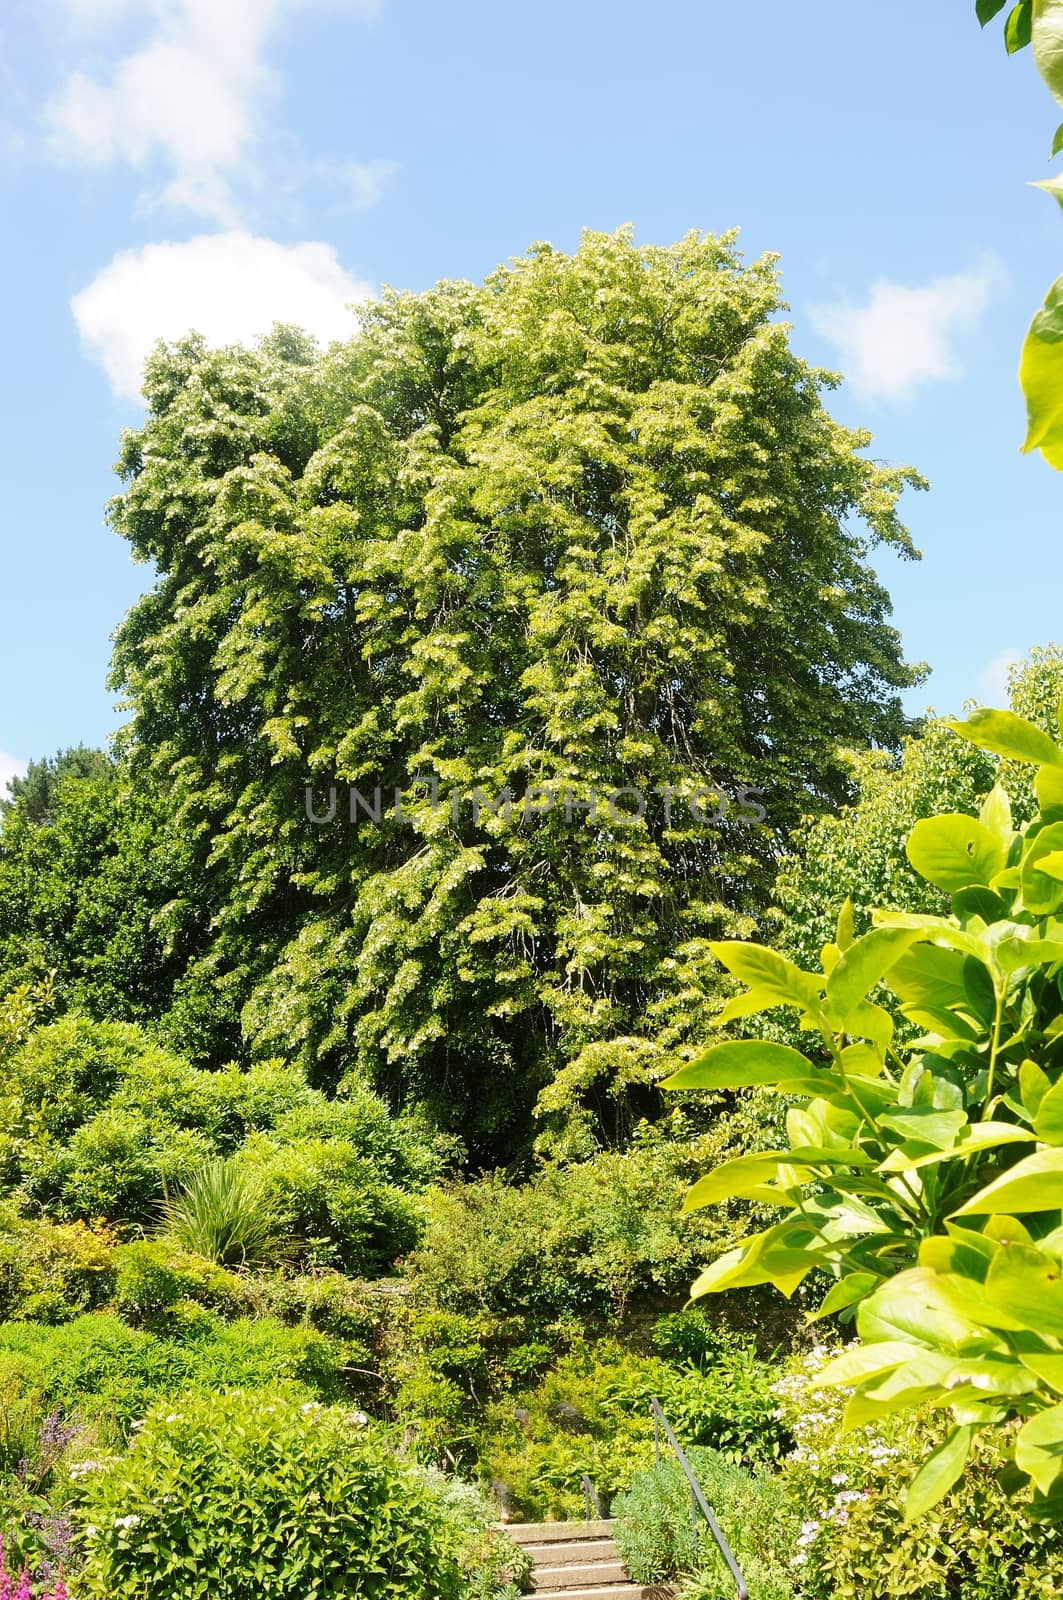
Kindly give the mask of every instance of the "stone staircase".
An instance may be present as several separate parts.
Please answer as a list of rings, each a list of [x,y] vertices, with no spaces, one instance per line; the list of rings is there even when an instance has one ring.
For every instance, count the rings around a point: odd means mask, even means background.
[[[664,1598],[673,1592],[667,1589],[646,1589],[629,1581],[612,1538],[613,1522],[603,1520],[579,1523],[507,1524],[505,1532],[530,1553],[535,1563],[532,1584],[535,1597],[555,1596],[559,1600],[620,1600],[651,1596]]]

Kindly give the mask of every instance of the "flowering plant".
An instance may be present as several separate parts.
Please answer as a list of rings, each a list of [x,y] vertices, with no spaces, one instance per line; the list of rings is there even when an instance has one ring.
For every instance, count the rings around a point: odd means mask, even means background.
[[[817,1387],[818,1379],[839,1352],[821,1345],[793,1361],[776,1386],[780,1420],[788,1426],[796,1444],[781,1466],[784,1483],[801,1519],[792,1569],[803,1600],[894,1600],[935,1600],[961,1594],[964,1600],[1049,1600],[1063,1591],[1063,1532],[1029,1517],[1030,1490],[1009,1497],[1002,1483],[1007,1443],[983,1434],[962,1484],[916,1524],[904,1522],[905,1495],[919,1463],[947,1429],[947,1418],[937,1415],[932,1421],[897,1412],[842,1434],[842,1419],[851,1391]]]

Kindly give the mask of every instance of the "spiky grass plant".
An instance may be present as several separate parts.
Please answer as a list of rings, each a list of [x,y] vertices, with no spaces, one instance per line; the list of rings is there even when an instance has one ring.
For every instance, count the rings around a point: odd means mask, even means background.
[[[176,1195],[167,1199],[164,1209],[164,1233],[184,1249],[225,1267],[259,1266],[283,1251],[285,1240],[284,1219],[259,1176],[251,1169],[229,1158],[212,1161],[197,1170]]]

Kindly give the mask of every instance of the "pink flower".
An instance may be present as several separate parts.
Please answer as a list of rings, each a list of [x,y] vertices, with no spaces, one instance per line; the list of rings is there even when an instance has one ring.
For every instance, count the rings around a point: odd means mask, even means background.
[[[51,1595],[50,1600],[69,1600],[68,1592],[65,1584],[62,1578],[59,1578],[56,1583]]]
[[[28,1568],[24,1567],[19,1577],[17,1586],[14,1591],[13,1600],[33,1600],[31,1583]]]

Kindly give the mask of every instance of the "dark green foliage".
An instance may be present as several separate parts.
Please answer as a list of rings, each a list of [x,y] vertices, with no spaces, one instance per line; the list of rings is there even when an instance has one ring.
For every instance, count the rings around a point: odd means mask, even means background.
[[[54,825],[61,803],[61,786],[70,780],[107,779],[113,774],[113,763],[103,751],[81,745],[60,750],[55,757],[30,761],[24,774],[9,779],[7,796],[0,796],[0,817],[6,818],[16,812],[27,822],[34,825]]]
[[[155,788],[138,782],[97,752],[73,751],[49,761],[32,763],[25,778],[15,780],[16,799],[6,804],[0,834],[0,991],[54,973],[54,1001],[61,1009],[76,1008],[100,1020],[148,1021],[167,1014],[169,1037],[200,1061],[233,1053],[240,1040],[237,1019],[224,990],[202,985],[192,993],[182,979],[189,962],[207,949],[211,911],[209,898],[198,882],[193,851]]]

